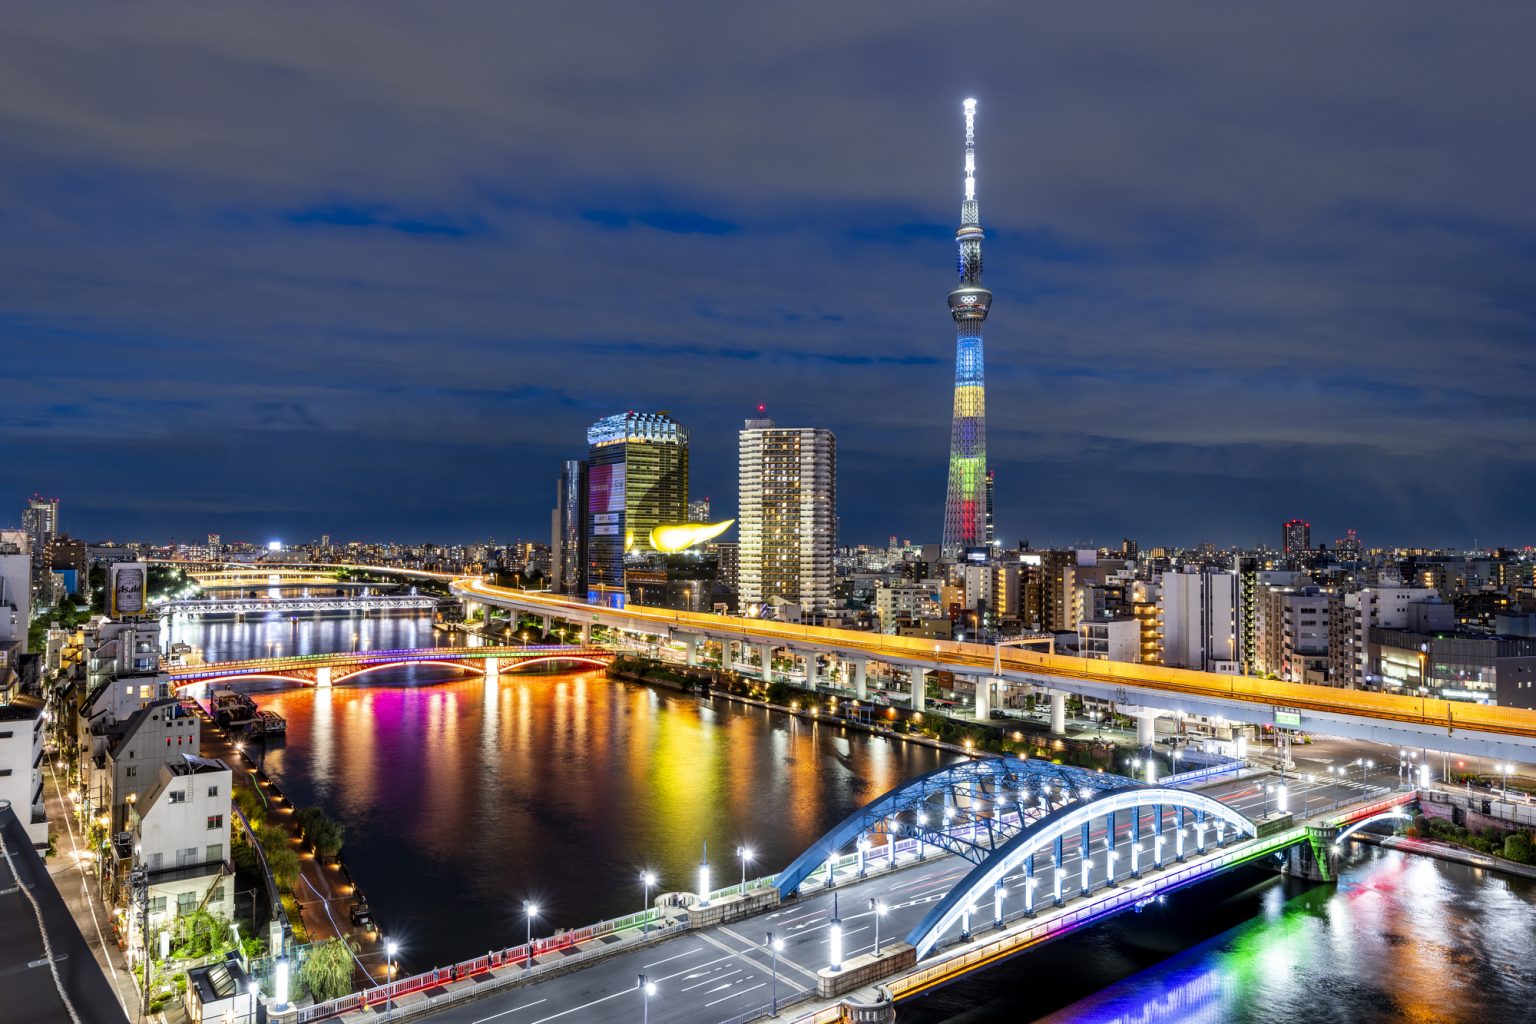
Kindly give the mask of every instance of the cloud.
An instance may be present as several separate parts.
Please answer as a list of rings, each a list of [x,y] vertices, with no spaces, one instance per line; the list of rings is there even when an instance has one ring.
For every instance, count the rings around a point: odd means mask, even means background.
[[[984,2],[964,14],[984,32],[956,31],[954,11],[899,3],[868,12],[806,2],[737,9],[684,1],[663,18],[631,5],[456,4],[452,18],[395,0],[239,10],[187,3],[30,9],[0,40],[0,341],[8,378],[0,422],[15,498],[40,488],[76,504],[90,532],[116,531],[115,506],[144,508],[135,529],[196,535],[210,517],[251,532],[543,536],[557,461],[580,453],[586,424],[619,408],[667,408],[693,429],[696,490],[720,496],[734,491],[735,430],[760,401],[780,421],[829,426],[839,435],[843,538],[936,537],[949,429],[953,329],[946,312],[960,184],[958,99],[978,94],[979,187],[993,313],[987,328],[988,417],[1002,534],[1048,544],[1136,530],[1144,541],[1255,541],[1292,513],[1400,542],[1530,541],[1524,510],[1536,496],[1532,416],[1536,213],[1527,107],[1536,72],[1524,53],[1536,9],[1395,4],[1390,16],[1316,1],[1265,9],[1198,3],[1043,8]],[[158,486],[187,499],[150,505],[118,471],[126,437],[152,448]],[[418,501],[490,466],[497,483],[482,501]],[[390,496],[409,451],[412,500]]]

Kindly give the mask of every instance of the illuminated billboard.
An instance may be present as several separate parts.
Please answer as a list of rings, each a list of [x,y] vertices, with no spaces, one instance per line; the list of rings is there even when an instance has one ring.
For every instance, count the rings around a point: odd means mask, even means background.
[[[588,509],[596,522],[599,515],[623,513],[625,509],[625,486],[626,468],[623,463],[592,466],[589,470]]]
[[[113,618],[146,614],[146,582],[147,566],[143,563],[118,563],[110,566],[110,613]]]

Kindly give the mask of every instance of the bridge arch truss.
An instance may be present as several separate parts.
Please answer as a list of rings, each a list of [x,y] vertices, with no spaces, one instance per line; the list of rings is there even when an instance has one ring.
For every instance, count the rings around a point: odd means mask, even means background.
[[[1404,807],[1399,806],[1374,814],[1351,823],[1337,834],[1333,840],[1334,846],[1340,846],[1355,833],[1367,826],[1390,820],[1412,820],[1413,814]]]
[[[892,845],[897,839],[915,839],[923,854],[930,847],[980,864],[1025,826],[1069,804],[1112,790],[1135,785],[1132,779],[1034,759],[997,757],[965,760],[912,779],[857,810],[827,832],[778,875],[775,883],[782,897],[793,893],[816,872],[851,847],[863,851],[877,837]]]
[[[1226,845],[1228,827],[1237,835],[1257,835],[1254,822],[1212,797],[1182,789],[1133,785],[1099,792],[1090,798],[1063,805],[1031,821],[983,859],[934,906],[905,938],[921,961],[957,924],[967,933],[970,917],[983,900],[996,907],[995,919],[1001,921],[1005,879],[1023,871],[1026,907],[1034,908],[1035,857],[1049,853],[1057,903],[1061,901],[1067,841],[1075,838],[1080,878],[1070,887],[1086,894],[1092,886],[1115,882],[1121,854],[1118,825],[1127,824],[1126,846],[1135,849],[1130,873],[1140,875],[1139,858],[1143,852],[1151,852],[1147,867],[1162,867],[1166,812],[1173,811],[1172,826],[1179,861],[1184,858],[1185,814],[1193,815],[1199,851],[1205,850],[1207,828],[1214,823],[1217,845]],[[1153,851],[1144,851],[1141,845],[1143,817],[1152,814]],[[1096,881],[1092,879],[1095,852],[1101,852],[1102,865]],[[1103,838],[1093,838],[1094,827],[1103,822]]]

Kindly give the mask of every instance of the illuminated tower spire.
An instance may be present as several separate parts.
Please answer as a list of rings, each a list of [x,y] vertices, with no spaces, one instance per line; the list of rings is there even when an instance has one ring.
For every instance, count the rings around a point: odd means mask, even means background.
[[[976,100],[964,100],[965,140],[964,198],[960,225],[957,231],[959,285],[947,297],[956,329],[956,371],[948,483],[942,549],[946,558],[959,557],[966,548],[985,546],[989,538],[987,528],[984,372],[982,330],[993,296],[982,284],[981,228],[976,197],[974,124]]]

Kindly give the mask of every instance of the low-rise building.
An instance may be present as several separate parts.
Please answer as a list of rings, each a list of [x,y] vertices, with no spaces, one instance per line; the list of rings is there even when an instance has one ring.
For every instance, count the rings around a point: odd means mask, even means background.
[[[224,761],[185,754],[174,762],[161,765],[152,787],[130,809],[126,828],[113,839],[113,896],[120,905],[129,898],[129,884],[132,869],[143,868],[149,898],[148,925],[151,937],[172,924],[175,918],[203,908],[228,916],[233,906],[233,868],[230,862],[231,769]],[[142,919],[137,913],[130,917],[130,950],[142,947]]]
[[[42,765],[44,738],[43,702],[35,696],[21,695],[0,706],[0,801],[8,801],[15,815],[36,847],[45,849],[48,844],[48,824],[43,799]]]

